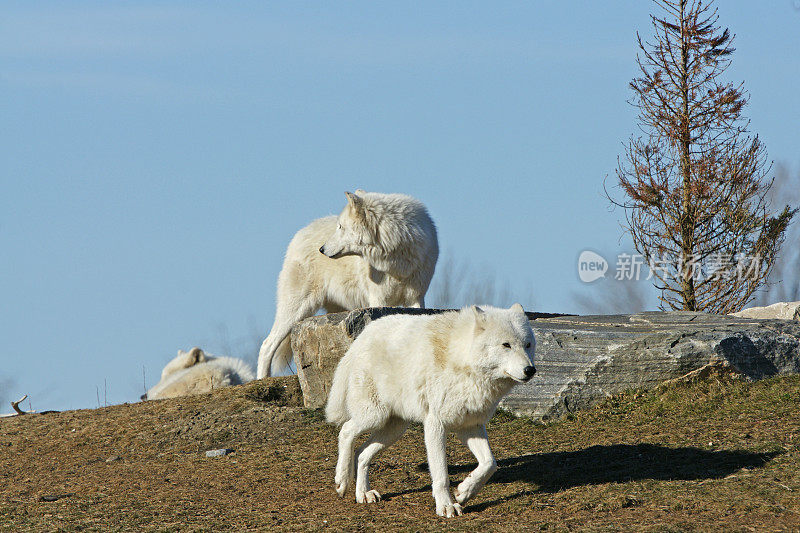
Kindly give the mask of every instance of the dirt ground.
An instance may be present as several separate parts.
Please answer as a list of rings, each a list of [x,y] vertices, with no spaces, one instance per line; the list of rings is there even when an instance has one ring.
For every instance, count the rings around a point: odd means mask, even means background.
[[[800,376],[751,383],[718,379],[614,397],[590,411],[547,426],[499,413],[489,425],[489,435],[500,469],[466,509],[464,516],[446,520],[435,515],[421,429],[416,425],[378,460],[371,471],[372,485],[385,496],[380,503],[358,505],[351,494],[342,500],[336,496],[332,480],[336,456],[336,429],[325,424],[321,412],[299,408],[300,393],[295,378],[269,379],[196,397],[0,419],[0,531],[71,531],[336,530],[351,531],[498,530],[761,531],[800,530]],[[451,482],[458,483],[476,463],[467,450],[451,438],[448,448]],[[231,455],[208,458],[205,450],[233,448]]]

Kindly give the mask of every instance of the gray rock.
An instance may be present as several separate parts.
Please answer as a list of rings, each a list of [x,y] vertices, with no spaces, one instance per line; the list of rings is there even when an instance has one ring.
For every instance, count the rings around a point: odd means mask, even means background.
[[[70,497],[74,495],[74,493],[62,493],[64,494],[59,494],[43,495],[39,497],[39,501],[44,502],[53,502],[57,501],[61,499]]]
[[[716,361],[726,361],[736,371],[751,379],[758,379],[780,373],[800,373],[800,323],[783,320],[756,320],[688,312],[648,312],[629,315],[581,316],[529,313],[537,340],[536,362],[537,374],[528,384],[516,386],[500,405],[516,414],[547,420],[560,417],[566,413],[590,407],[607,396],[633,388],[651,388],[664,381],[682,376]],[[386,315],[395,313],[434,314],[443,310],[391,308],[372,308],[308,318],[294,326],[292,333],[292,346],[305,406],[315,408],[324,406],[335,366],[352,341],[369,322]]]
[[[206,457],[220,457],[228,455],[234,452],[236,450],[225,448],[223,449],[218,449],[206,451],[205,454]]]
[[[731,313],[732,316],[744,318],[761,319],[776,319],[795,320],[800,321],[800,301],[794,302],[779,302],[763,307],[751,307],[735,313]]]
[[[761,321],[690,312],[648,312],[630,315],[567,317],[536,320],[532,324],[537,340],[537,374],[529,383],[518,386],[501,402],[501,406],[517,414],[546,420],[559,417],[569,412],[588,408],[608,396],[635,388],[651,388],[664,381],[682,376],[715,361],[725,361],[736,371],[751,379],[758,379],[780,373],[800,373],[800,324],[781,320]]]

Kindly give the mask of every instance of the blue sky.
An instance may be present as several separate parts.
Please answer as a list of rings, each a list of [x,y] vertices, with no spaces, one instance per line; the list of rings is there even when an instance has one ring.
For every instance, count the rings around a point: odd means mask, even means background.
[[[580,251],[624,249],[618,212],[611,211],[601,191],[604,178],[612,175],[624,140],[637,130],[627,82],[635,75],[636,31],[649,36],[651,3],[634,0],[613,2],[438,2],[434,3],[318,2],[3,2],[0,19],[0,254],[1,402],[29,393],[34,410],[88,407],[139,399],[144,376],[149,387],[177,349],[200,345],[211,351],[252,356],[254,342],[265,335],[274,315],[274,288],[286,245],[295,231],[316,217],[338,212],[344,204],[343,191],[356,189],[409,193],[426,202],[437,224],[442,252],[489,273],[539,311],[576,311],[573,295],[588,288],[578,280],[575,262]],[[736,34],[736,53],[727,78],[743,81],[752,98],[746,112],[774,160],[797,165],[800,133],[800,4],[791,0],[718,2],[722,24]]]

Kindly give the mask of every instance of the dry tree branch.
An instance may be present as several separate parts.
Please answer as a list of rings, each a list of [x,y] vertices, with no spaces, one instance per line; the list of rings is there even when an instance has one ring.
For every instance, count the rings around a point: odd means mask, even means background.
[[[22,415],[28,415],[33,414],[37,411],[23,411],[19,406],[28,396],[27,394],[15,402],[11,402],[11,407],[15,412],[4,415],[0,415],[0,417],[6,417]]]
[[[27,394],[15,402],[13,400],[11,403],[12,408],[13,408],[16,413],[16,414],[21,415],[29,414],[30,412],[25,411],[21,409],[20,410],[19,404],[23,402],[28,397]]]

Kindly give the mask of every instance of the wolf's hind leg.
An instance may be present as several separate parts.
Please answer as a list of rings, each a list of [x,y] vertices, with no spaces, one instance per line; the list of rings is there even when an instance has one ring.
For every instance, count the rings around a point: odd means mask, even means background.
[[[321,306],[321,301],[312,294],[306,295],[301,298],[289,298],[279,294],[275,321],[269,334],[263,342],[259,352],[257,375],[258,379],[270,376],[280,370],[288,364],[288,359],[291,355],[291,350],[289,344],[284,344],[290,333],[293,325],[303,319],[313,315]],[[275,357],[277,352],[279,357]]]
[[[336,490],[339,496],[343,497],[353,481],[354,475],[354,471],[353,448],[355,439],[363,432],[359,430],[357,423],[351,419],[342,424],[339,434],[338,445],[339,451],[334,482],[337,486]]]
[[[381,497],[378,491],[370,489],[368,473],[370,462],[379,454],[394,443],[407,430],[409,423],[399,418],[393,417],[388,420],[385,426],[374,431],[367,442],[362,445],[357,452],[356,495],[356,502],[361,503],[372,503],[380,501]]]
[[[478,461],[478,466],[459,484],[454,493],[457,502],[462,505],[476,494],[497,469],[497,465],[490,448],[486,431],[485,424],[457,430],[457,435],[461,442],[467,446]]]

